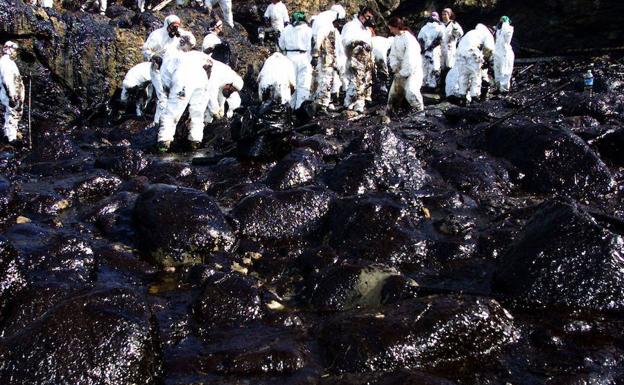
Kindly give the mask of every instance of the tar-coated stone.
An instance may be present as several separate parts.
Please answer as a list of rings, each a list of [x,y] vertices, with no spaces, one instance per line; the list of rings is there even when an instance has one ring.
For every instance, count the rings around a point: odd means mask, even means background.
[[[82,384],[86,385],[155,384],[160,370],[150,323],[150,314],[146,303],[130,291],[118,289],[107,291],[97,291],[68,298],[20,333],[8,336],[0,342],[0,382],[7,385],[38,384]]]
[[[15,197],[15,192],[13,187],[9,180],[3,177],[0,177],[0,222],[6,221],[11,214],[11,207]]]
[[[334,194],[327,190],[316,187],[278,191],[261,191],[245,198],[233,209],[231,214],[237,223],[239,232],[244,236],[256,240],[265,240],[270,241],[303,238],[318,237],[326,219]]]
[[[322,165],[319,155],[308,149],[295,149],[275,165],[269,172],[266,179],[266,184],[271,188],[277,190],[283,190],[307,184],[312,181],[320,170]]]
[[[237,273],[226,274],[218,274],[212,277],[205,285],[195,304],[193,313],[203,327],[210,328],[221,326],[237,326],[247,322],[262,318],[264,309],[261,299],[261,291],[255,286],[253,281]]]
[[[354,373],[388,371],[402,369],[440,369],[460,362],[478,368],[480,360],[496,354],[500,348],[514,342],[518,338],[518,333],[508,312],[495,301],[487,298],[440,296],[431,296],[367,310],[350,311],[336,316],[323,324],[320,334],[320,343],[327,371],[335,373]]]
[[[610,171],[604,163],[588,145],[581,139],[567,130],[559,128],[555,128],[540,124],[523,125],[495,126],[486,131],[487,150],[492,154],[507,159],[523,173],[522,184],[531,191],[548,193],[555,192],[566,194],[578,199],[587,200],[598,199],[611,190],[614,185],[614,181]]]
[[[229,251],[235,240],[230,228],[217,204],[205,193],[197,190],[168,185],[157,184],[152,186],[140,195],[136,203],[133,216],[137,235],[137,242],[140,249],[146,254],[151,256],[156,263],[165,266],[200,262],[213,252],[224,251]]]
[[[544,204],[528,223],[510,248],[501,258],[495,282],[495,289],[504,295],[525,304],[539,308],[546,306],[559,306],[577,309],[621,312],[624,308],[624,250],[623,225],[616,220],[609,224],[609,219],[599,220],[585,211],[575,203],[555,200]]]
[[[133,149],[128,147],[114,147],[109,149],[102,155],[96,159],[95,166],[107,170],[120,176],[123,178],[128,178],[137,175],[149,165],[149,161],[145,154],[140,150]]]
[[[622,128],[611,130],[598,138],[594,143],[595,147],[597,148],[602,158],[617,166],[624,167],[624,129]]]
[[[382,128],[375,128],[366,133],[346,150],[350,155],[336,165],[334,169],[326,175],[325,180],[329,187],[335,191],[346,195],[361,194],[371,191],[405,191],[412,192],[421,188],[428,178],[422,167],[414,149],[394,131],[386,126]]]

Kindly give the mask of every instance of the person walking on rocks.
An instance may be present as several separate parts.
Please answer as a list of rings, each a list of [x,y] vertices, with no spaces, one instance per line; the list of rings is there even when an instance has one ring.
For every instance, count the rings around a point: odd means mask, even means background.
[[[440,77],[442,53],[441,46],[445,32],[445,28],[439,20],[437,12],[432,13],[426,24],[422,27],[418,35],[418,40],[422,48],[424,79],[424,86],[434,89],[438,86],[438,82]]]
[[[349,83],[345,99],[345,107],[359,113],[363,113],[365,109],[365,103],[368,91],[372,85],[372,75],[374,67],[372,52],[372,32],[371,28],[374,24],[373,13],[372,9],[368,7],[364,7],[360,11],[353,19],[344,26],[341,35],[347,58],[347,76]]]
[[[280,34],[289,23],[290,19],[288,11],[286,7],[282,1],[278,0],[272,0],[271,2],[265,11],[264,15],[264,19],[265,23],[270,25],[273,30]]]
[[[514,64],[515,56],[514,52],[511,46],[511,41],[514,33],[514,29],[508,16],[502,16],[497,26],[495,44],[496,44],[494,58],[494,71],[496,87],[499,92],[504,93],[509,92]]]
[[[22,136],[18,133],[18,125],[23,113],[23,109],[25,93],[24,85],[18,68],[15,62],[17,56],[18,44],[7,40],[3,47],[3,55],[0,59],[0,101],[4,107],[5,111],[4,116],[4,133],[9,143],[14,142]]]
[[[309,100],[312,82],[311,49],[312,31],[306,21],[305,14],[299,11],[293,13],[292,19],[292,23],[285,28],[279,38],[279,48],[292,62],[294,66],[296,75],[296,89],[292,99],[291,105],[293,109],[298,109],[304,101]]]
[[[387,110],[396,110],[405,99],[411,107],[419,111],[424,109],[423,97],[420,91],[423,80],[423,70],[420,45],[417,40],[411,32],[405,25],[404,21],[400,17],[395,17],[390,20],[389,25],[390,32],[395,36],[391,48],[389,56],[389,65],[394,74],[394,79],[389,93]]]

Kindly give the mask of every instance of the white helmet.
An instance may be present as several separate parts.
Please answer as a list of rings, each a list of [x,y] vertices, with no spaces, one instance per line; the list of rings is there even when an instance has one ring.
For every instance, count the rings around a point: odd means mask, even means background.
[[[170,15],[166,17],[164,21],[164,27],[167,28],[170,24],[175,23],[181,23],[181,19],[178,16],[174,15]]]
[[[344,8],[344,7],[339,4],[335,4],[329,9],[336,12],[337,12],[337,18],[340,19],[344,19],[346,16],[346,12]]]

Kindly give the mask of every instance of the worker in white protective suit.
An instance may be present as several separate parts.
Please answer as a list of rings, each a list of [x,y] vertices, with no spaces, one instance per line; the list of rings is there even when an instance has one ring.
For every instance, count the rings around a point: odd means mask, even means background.
[[[434,89],[436,88],[440,79],[441,69],[442,51],[441,46],[445,31],[443,24],[439,20],[438,13],[433,12],[425,25],[421,29],[417,37],[422,50],[423,69],[424,77],[424,86]]]
[[[394,78],[388,99],[388,110],[393,110],[400,106],[404,99],[407,101],[411,107],[419,111],[424,109],[423,97],[420,91],[423,79],[423,70],[420,45],[415,37],[405,25],[403,20],[398,17],[393,17],[389,23],[389,30],[395,37],[393,41],[389,56],[389,65],[394,74]]]
[[[23,82],[18,68],[14,60],[17,58],[18,44],[7,40],[2,49],[3,55],[0,59],[0,102],[4,108],[4,122],[3,131],[9,143],[13,142],[22,137],[18,132],[18,125],[22,116],[24,103],[25,91]]]
[[[372,8],[364,7],[360,11],[353,19],[344,26],[341,35],[347,58],[346,74],[349,82],[345,99],[345,107],[356,112],[363,113],[365,108],[365,103],[367,96],[372,86],[372,74],[374,67],[372,55],[372,33],[371,28],[374,24]]]
[[[495,82],[497,90],[502,93],[506,93],[509,92],[514,64],[515,56],[514,52],[511,46],[511,41],[514,33],[514,29],[508,16],[502,16],[496,30],[495,50],[493,67],[494,67]]]
[[[464,34],[464,32],[460,24],[456,21],[454,12],[449,8],[445,8],[441,13],[441,18],[445,28],[441,47],[442,61],[442,68],[447,70],[454,67],[456,55],[457,45],[459,41]]]
[[[102,15],[106,15],[105,14],[107,7],[107,0],[86,0],[84,4],[81,6],[81,10],[84,11],[88,11],[99,12],[101,16]]]
[[[388,65],[388,57],[394,38],[395,37],[374,36],[372,39],[372,49],[375,67],[375,75],[376,79],[380,84],[380,90],[384,93],[388,92],[387,84],[390,76]]]
[[[165,57],[171,53],[177,54],[180,49],[180,38],[184,33],[184,36],[189,36],[189,40],[188,44],[194,45],[194,36],[188,32],[181,29],[181,20],[175,15],[170,15],[165,18],[164,26],[152,32],[148,37],[142,48],[142,51],[145,59],[152,62],[151,78],[153,87],[158,100],[156,111],[154,118],[154,124],[158,124],[160,117],[164,110],[166,105],[166,95],[162,84],[161,75],[161,69]]]
[[[165,109],[159,121],[158,148],[159,152],[166,152],[173,141],[177,125],[188,105],[191,123],[190,123],[188,139],[192,149],[198,149],[203,138],[204,116],[209,100],[208,93],[208,81],[213,63],[209,56],[199,51],[182,52],[174,59],[166,59],[163,68],[163,86],[168,92]]]
[[[292,63],[287,57],[280,53],[276,52],[266,59],[260,72],[258,78],[258,97],[261,102],[272,100],[280,104],[290,103],[293,92],[296,86],[296,77],[294,68]]]
[[[228,65],[215,60],[214,59],[207,88],[207,108],[204,112],[204,119],[205,123],[212,123],[214,119],[220,119],[226,116],[231,117],[234,110],[240,106],[240,97],[238,96],[244,85],[243,79]],[[227,102],[228,110],[227,116],[225,111]]]
[[[322,12],[314,16],[314,19],[311,25],[312,27],[312,35],[316,40],[319,30],[321,29],[325,30],[328,25],[332,25],[337,20],[343,20],[346,16],[346,12],[343,6],[339,4],[335,4],[328,10]]]
[[[468,32],[461,40],[458,45],[456,61],[455,65],[458,67],[458,95],[469,102],[474,98],[478,98],[481,94],[482,78],[482,68],[485,62],[490,62],[495,48],[494,38],[492,34],[484,24],[478,24],[475,29]]]
[[[332,103],[332,94],[340,90],[341,84],[340,80],[336,75],[340,73],[344,61],[340,59],[346,58],[342,41],[341,35],[335,25],[340,20],[340,16],[337,11],[333,20],[322,21],[317,16],[314,25],[317,29],[315,38],[313,38],[312,65],[315,69],[315,83],[316,85],[314,98],[316,102],[324,110],[334,111],[336,108]]]
[[[291,101],[291,108],[298,109],[304,101],[309,100],[312,83],[311,46],[312,31],[306,22],[304,12],[294,12],[292,18],[292,23],[285,28],[279,38],[278,44],[280,49],[292,62],[295,69],[296,77],[296,89]]]
[[[212,12],[214,6],[218,3],[220,7],[223,14],[223,19],[230,27],[234,27],[233,13],[232,4],[232,0],[196,0],[197,4],[198,3],[210,12]]]
[[[202,45],[202,51],[207,54],[211,54],[215,47],[222,43],[220,36],[222,35],[223,31],[223,24],[221,20],[217,20],[209,29],[209,33],[205,36]]]
[[[144,62],[136,65],[127,72],[122,83],[122,89],[120,97],[120,101],[127,105],[131,98],[135,103],[135,111],[137,116],[141,117],[144,109],[151,99],[153,94],[153,88],[151,82],[151,62]]]
[[[270,25],[272,29],[276,31],[281,33],[285,27],[289,24],[290,20],[289,14],[287,9],[285,5],[282,1],[278,0],[272,0],[268,6],[264,13],[264,18],[265,24]]]

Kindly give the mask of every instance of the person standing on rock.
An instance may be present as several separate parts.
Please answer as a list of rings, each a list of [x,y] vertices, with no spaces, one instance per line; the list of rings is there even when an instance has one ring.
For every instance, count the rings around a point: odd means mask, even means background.
[[[441,13],[441,18],[445,28],[441,46],[442,64],[441,78],[446,79],[446,74],[450,69],[454,67],[457,47],[458,42],[465,33],[459,23],[455,19],[455,15],[450,8],[445,8]]]
[[[265,24],[270,25],[273,30],[279,33],[281,33],[284,29],[290,22],[290,17],[287,8],[281,0],[272,0],[268,6],[264,13],[264,18]]]
[[[371,28],[374,24],[373,13],[372,9],[364,6],[354,18],[343,27],[342,34],[342,39],[347,57],[347,70],[346,72],[349,83],[345,100],[345,107],[359,113],[363,113],[365,109],[365,103],[368,91],[372,86],[372,74],[374,67],[372,55],[372,32]]]
[[[419,111],[424,110],[424,104],[422,95],[420,91],[423,80],[423,70],[420,45],[412,33],[406,26],[403,20],[398,17],[393,17],[389,23],[389,30],[395,36],[391,48],[389,56],[389,65],[394,74],[394,79],[389,93],[387,109],[390,111],[398,108],[405,99],[411,107]]]
[[[180,29],[181,21],[179,17],[175,15],[170,15],[165,18],[163,27],[160,28],[150,33],[142,48],[142,52],[146,60],[152,62],[151,76],[152,82],[158,101],[153,125],[157,125],[162,114],[166,106],[166,96],[162,87],[161,74],[161,67],[163,64],[163,60],[169,51],[178,51],[180,44],[180,37],[182,33],[189,33]]]
[[[496,45],[494,57],[494,70],[496,87],[499,92],[504,93],[509,92],[515,57],[514,51],[511,46],[511,41],[514,33],[514,29],[508,16],[502,16],[497,26],[495,43]]]
[[[312,82],[311,49],[312,31],[306,21],[305,14],[299,11],[292,14],[292,23],[285,28],[279,38],[279,48],[292,62],[295,69],[297,86],[291,102],[292,109],[297,109],[301,106],[303,102],[310,99],[310,94]]]
[[[313,38],[312,65],[316,70],[316,89],[314,97],[315,101],[325,110],[335,110],[335,106],[331,102],[332,92],[340,89],[340,85],[335,84],[336,78],[336,74],[340,72],[341,60],[345,55],[340,33],[335,25],[340,19],[340,14],[336,12],[333,20],[324,22],[317,17],[313,25],[313,35],[316,27],[316,36]]]
[[[18,44],[7,40],[3,47],[3,55],[0,59],[0,101],[4,107],[5,111],[4,116],[4,133],[9,143],[11,143],[22,137],[18,132],[18,125],[23,113],[23,109],[25,93],[24,85],[18,68],[15,62],[17,56]]]
[[[422,48],[424,80],[424,85],[429,88],[434,89],[438,86],[438,82],[440,77],[442,53],[441,46],[445,33],[445,29],[443,25],[439,20],[437,12],[432,13],[426,24],[423,26],[418,35],[418,40]]]
[[[491,61],[495,48],[494,38],[492,34],[484,24],[478,24],[475,29],[468,32],[461,40],[458,46],[456,62],[458,81],[457,92],[459,96],[469,102],[473,99],[481,97],[481,89],[483,78],[483,64]]]

